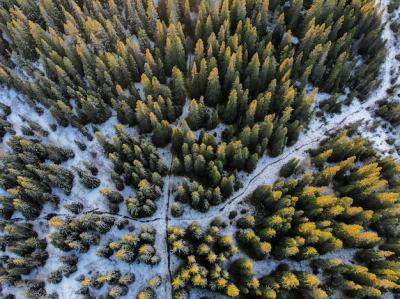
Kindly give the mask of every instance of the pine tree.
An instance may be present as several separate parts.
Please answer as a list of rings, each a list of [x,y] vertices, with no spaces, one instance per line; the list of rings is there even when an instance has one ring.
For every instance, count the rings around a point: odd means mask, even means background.
[[[259,80],[260,64],[259,58],[257,53],[255,53],[251,59],[245,71],[245,74],[246,78],[244,82],[244,86],[250,90],[250,92],[255,92],[257,89]]]
[[[166,120],[162,120],[161,123],[157,122],[154,128],[152,138],[152,142],[157,146],[163,147],[167,145],[170,142],[171,138],[172,130],[169,124]]]
[[[174,202],[173,204],[172,202],[171,209],[171,213],[174,217],[178,217],[182,216],[182,215],[184,212],[183,208],[179,202]]]
[[[234,0],[231,5],[230,10],[232,20],[231,23],[232,23],[234,27],[239,21],[243,21],[246,15],[246,2],[243,0]]]
[[[25,56],[29,59],[33,60],[37,58],[37,54],[35,50],[35,41],[30,33],[29,26],[29,21],[23,11],[16,6],[10,12],[14,19],[7,24],[7,29],[8,29],[14,44],[19,46],[17,49],[21,54]]]
[[[270,153],[272,156],[276,156],[282,153],[287,141],[287,137],[286,136],[288,131],[286,127],[280,126],[274,130],[274,131],[271,137],[271,141],[269,142],[270,146]]]
[[[172,70],[172,75],[171,88],[173,95],[173,101],[178,105],[182,105],[186,102],[186,98],[187,94],[186,91],[184,78],[182,72],[175,65]]]
[[[221,175],[217,167],[216,166],[212,166],[210,170],[210,177],[212,185],[215,187],[219,186],[220,181],[221,179]]]
[[[153,37],[155,33],[157,21],[158,19],[158,14],[153,2],[153,0],[147,0],[146,5],[147,26],[146,28],[147,28],[151,37]]]
[[[259,159],[259,157],[258,153],[254,153],[247,159],[245,169],[247,172],[251,172],[256,169],[257,163]]]
[[[175,153],[177,153],[181,151],[183,143],[183,135],[179,128],[173,128],[172,131],[171,142],[172,140],[172,151]]]
[[[195,46],[195,50],[194,53],[195,57],[195,61],[194,62],[198,65],[200,65],[201,61],[204,57],[205,56],[204,51],[204,44],[202,39],[198,39]]]
[[[102,99],[98,97],[96,97],[92,95],[88,95],[87,97],[79,99],[81,106],[82,104],[82,108],[81,110],[84,118],[91,122],[96,124],[105,122],[111,115],[111,112]]]
[[[195,63],[193,64],[191,74],[191,94],[193,98],[199,98],[201,94],[202,96],[207,85],[207,61],[203,58],[200,63],[200,67],[199,71],[197,71],[197,67]]]
[[[200,128],[203,124],[203,117],[202,112],[204,108],[200,102],[200,104],[195,100],[193,99],[190,104],[189,108],[189,112],[187,117],[186,119],[187,123],[191,129],[196,130]]]
[[[300,14],[300,12],[303,6],[303,0],[292,0],[290,4],[290,8],[288,11],[287,15],[286,22],[291,30],[297,32],[299,27],[298,26],[298,21]]]
[[[296,158],[291,158],[293,159],[289,160],[285,165],[284,164],[280,170],[279,174],[284,177],[288,177],[295,173],[299,170],[300,166],[300,159]]]
[[[152,127],[149,116],[149,112],[148,108],[145,103],[141,101],[137,101],[136,104],[136,118],[138,122],[138,125],[141,131],[141,132],[146,133],[151,132],[152,128]]]
[[[317,167],[322,168],[324,164],[329,158],[332,154],[333,153],[333,149],[327,149],[327,150],[320,153],[316,156],[312,158],[312,161]]]
[[[221,192],[224,197],[227,197],[231,195],[233,191],[234,181],[234,177],[232,176],[228,176],[230,177],[222,177],[221,184]]]
[[[207,105],[214,106],[218,104],[220,100],[221,92],[221,88],[219,80],[218,70],[217,68],[213,68],[210,72],[208,79],[205,97]]]
[[[257,100],[253,100],[249,105],[247,111],[246,110],[245,120],[245,124],[249,126],[253,126],[255,121],[255,116],[257,108]]]
[[[224,112],[224,119],[226,123],[230,124],[234,123],[237,118],[237,91],[234,89],[232,89],[229,95],[227,104],[226,105]]]
[[[70,107],[65,104],[64,102],[59,100],[55,104],[50,107],[50,111],[55,118],[60,124],[61,125],[65,127],[67,126],[76,119],[76,118]]]
[[[175,26],[171,23],[168,29],[168,33],[166,38],[165,51],[165,59],[166,73],[169,74],[172,72],[172,67],[177,66],[181,71],[185,71],[186,69],[185,50],[182,42],[176,31]]]

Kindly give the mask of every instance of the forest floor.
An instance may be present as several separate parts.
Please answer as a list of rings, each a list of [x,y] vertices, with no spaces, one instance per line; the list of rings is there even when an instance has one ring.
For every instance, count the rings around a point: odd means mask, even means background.
[[[108,271],[117,267],[122,272],[130,271],[136,275],[136,282],[131,285],[129,293],[124,298],[133,298],[141,288],[145,286],[148,279],[158,273],[163,277],[163,283],[157,290],[159,298],[170,298],[171,290],[169,280],[174,270],[180,262],[170,254],[167,242],[167,230],[170,225],[186,225],[195,219],[205,225],[215,217],[220,215],[226,217],[233,211],[239,211],[250,208],[243,201],[259,184],[272,183],[278,178],[280,167],[293,158],[306,158],[308,150],[318,145],[319,141],[338,128],[351,124],[356,123],[362,134],[371,139],[382,153],[391,152],[398,159],[399,155],[389,141],[391,139],[399,140],[399,131],[380,125],[374,128],[375,122],[379,121],[374,114],[376,102],[388,96],[388,89],[400,82],[400,62],[394,58],[400,51],[400,45],[397,35],[390,30],[389,15],[385,11],[384,18],[386,25],[382,35],[386,40],[387,54],[381,70],[381,84],[364,102],[354,99],[351,105],[342,107],[341,112],[336,114],[326,114],[322,117],[313,117],[307,128],[302,132],[297,143],[285,149],[284,153],[276,158],[264,157],[260,160],[256,169],[250,174],[241,173],[240,176],[243,187],[235,193],[223,204],[211,207],[209,212],[203,213],[186,208],[184,215],[178,218],[170,217],[170,209],[173,199],[171,198],[173,187],[180,179],[169,174],[165,179],[163,195],[159,200],[157,212],[151,217],[140,220],[130,218],[125,206],[121,205],[119,217],[129,218],[138,229],[143,223],[153,224],[157,232],[156,245],[157,252],[162,258],[158,265],[152,266],[137,263],[129,264],[110,259],[106,259],[96,256],[96,246],[80,256],[77,272],[56,285],[46,284],[49,292],[57,290],[61,299],[77,299],[75,292],[80,286],[76,278],[89,271]],[[12,107],[12,113],[7,119],[12,123],[17,134],[21,134],[21,127],[28,120],[37,122],[51,133],[42,141],[71,148],[76,154],[74,158],[61,164],[68,167],[73,166],[81,167],[84,160],[94,161],[99,170],[98,178],[102,181],[100,187],[113,186],[109,174],[113,164],[102,154],[102,150],[96,139],[89,141],[85,140],[87,151],[81,151],[74,141],[82,136],[76,128],[66,128],[58,127],[56,131],[52,131],[49,126],[55,122],[47,109],[42,116],[34,112],[24,99],[13,90],[2,88],[0,92],[0,102]],[[81,202],[84,206],[84,212],[93,211],[106,214],[107,208],[106,202],[97,189],[88,190],[75,181],[71,196],[67,196],[60,191],[55,191],[62,201],[56,210],[53,206],[46,206],[35,225],[42,237],[47,237],[49,228],[45,219],[47,214],[52,213],[60,215],[68,214],[62,204],[73,201]],[[33,277],[47,279],[45,275],[59,267],[58,257],[66,254],[48,243],[49,258],[44,266],[32,272],[28,277]],[[117,122],[115,114],[105,123],[97,127],[109,138],[114,134],[113,125]],[[127,232],[127,230],[118,230],[113,228],[107,235],[102,237],[100,245]],[[256,263],[256,272],[261,268],[266,269],[274,269],[276,262],[271,260]],[[160,151],[167,165],[171,165],[172,157],[168,148]],[[4,142],[0,146],[0,151],[7,150],[6,142],[10,136],[6,135]],[[316,108],[320,100],[325,99],[327,95],[319,94],[315,104]],[[349,252],[341,251],[334,256],[348,257]],[[126,196],[135,192],[127,187],[122,193]],[[292,268],[306,267],[299,263],[292,263]],[[191,293],[192,298],[200,298],[198,291]],[[399,12],[394,12],[391,17],[399,19]],[[14,215],[16,222],[22,215]],[[386,5],[386,1],[381,1],[382,8]],[[105,286],[97,292],[104,291]],[[214,293],[211,298],[217,298]],[[131,134],[136,134],[134,129]],[[0,194],[5,191],[0,189]],[[202,291],[201,295],[207,295]]]

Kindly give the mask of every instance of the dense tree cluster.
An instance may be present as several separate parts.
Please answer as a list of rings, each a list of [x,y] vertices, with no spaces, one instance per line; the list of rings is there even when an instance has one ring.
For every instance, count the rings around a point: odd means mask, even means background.
[[[232,169],[242,169],[247,165],[252,162],[251,170],[255,167],[256,160],[254,161],[247,150],[238,142],[227,145],[224,143],[218,145],[216,139],[213,135],[206,132],[202,132],[196,141],[193,133],[190,129],[182,135],[179,131],[174,129],[172,140],[172,146],[183,159],[181,161],[177,156],[173,160],[172,169],[174,174],[184,176],[182,183],[176,186],[175,198],[176,202],[189,203],[191,207],[201,211],[207,211],[211,205],[217,205],[230,196],[234,190],[238,188],[240,184],[236,177],[236,173]],[[230,171],[226,169],[229,164],[235,164]],[[193,181],[188,179],[193,177]]]
[[[87,167],[89,167],[89,171],[84,170],[79,168],[76,168],[79,178],[79,182],[84,186],[89,189],[94,189],[99,187],[101,183],[100,179],[99,179],[95,176],[92,175],[93,171],[95,174],[97,171],[97,169],[90,169],[90,166]]]
[[[297,298],[296,296],[305,296],[309,298],[327,298],[326,292],[320,288],[321,282],[318,277],[310,273],[297,271],[291,271],[287,265],[281,264],[273,271],[259,278],[255,276],[253,263],[250,259],[242,258],[233,259],[238,250],[231,236],[220,234],[220,230],[224,229],[226,225],[220,217],[214,219],[206,231],[197,222],[193,222],[185,228],[170,226],[168,236],[171,252],[184,260],[177,270],[171,283],[174,291],[174,298],[178,299],[189,298],[190,288],[201,288],[225,294],[229,297],[252,298],[276,298],[278,293],[280,298]]]
[[[142,225],[139,233],[128,233],[123,235],[120,240],[109,240],[105,245],[101,246],[97,249],[97,255],[109,258],[114,255],[117,260],[123,261],[128,263],[132,263],[137,260],[149,264],[156,264],[160,261],[160,257],[158,256],[154,245],[156,237],[156,230],[150,225]]]
[[[77,266],[78,258],[76,255],[72,254],[73,255],[61,256],[58,260],[63,264],[58,269],[52,272],[50,272],[47,278],[47,281],[53,284],[55,284],[60,283],[64,276],[67,277],[78,270]]]
[[[0,143],[4,142],[3,141],[3,137],[8,133],[12,134],[10,135],[15,135],[16,132],[15,131],[13,128],[12,124],[7,120],[7,116],[12,112],[10,107],[2,103],[0,103]]]
[[[42,127],[39,123],[32,121],[28,119],[23,118],[23,121],[26,122],[26,125],[22,125],[21,127],[21,131],[23,135],[28,136],[34,136],[38,138],[45,137],[49,136],[49,132]]]
[[[299,113],[302,108],[301,95],[304,87],[308,82],[326,91],[336,91],[352,85],[361,95],[367,93],[376,83],[375,77],[384,51],[382,46],[380,16],[377,6],[370,0],[359,2],[332,1],[328,3],[320,1],[311,2],[293,1],[288,3],[257,0],[193,1],[162,1],[156,6],[153,1],[133,0],[119,0],[100,3],[96,1],[70,1],[60,0],[35,2],[11,0],[2,5],[0,28],[3,34],[2,42],[15,59],[11,60],[7,49],[2,54],[1,79],[49,107],[61,124],[78,126],[88,122],[101,123],[111,115],[109,105],[117,110],[120,122],[139,125],[142,131],[168,131],[167,126],[180,114],[187,96],[193,97],[193,126],[204,125],[196,122],[209,118],[206,122],[212,127],[218,115],[228,123],[246,113],[242,120],[244,126],[252,126],[254,121],[261,121],[267,113],[275,113],[278,119],[285,108],[291,107],[295,112],[290,121],[304,121]],[[13,71],[13,62],[24,67],[32,80],[23,79]],[[141,81],[145,96],[141,97],[134,83]],[[77,109],[72,109],[70,98],[76,99]],[[28,62],[40,60],[41,66],[33,66]],[[208,115],[204,114],[205,109],[212,109]],[[212,107],[222,107],[213,112]]]
[[[35,101],[47,106],[62,126],[74,125],[90,138],[90,133],[84,125],[88,123],[102,123],[112,115],[110,107],[116,111],[119,122],[131,126],[137,126],[140,133],[151,133],[152,142],[157,146],[166,146],[172,139],[175,173],[194,177],[196,185],[185,187],[187,201],[194,207],[205,212],[210,204],[216,204],[231,194],[236,171],[254,169],[259,158],[266,152],[274,156],[279,155],[287,144],[294,143],[310,116],[310,107],[317,89],[335,93],[351,87],[358,96],[363,97],[379,82],[376,78],[385,50],[380,35],[382,28],[378,6],[372,0],[354,1],[305,1],[229,0],[219,1],[199,0],[189,1],[163,0],[156,4],[151,0],[115,0],[104,2],[95,1],[59,0],[32,2],[25,0],[12,0],[2,5],[0,12],[0,26],[6,50],[0,60],[5,61],[0,68],[0,80],[15,87]],[[133,199],[130,204],[133,216],[150,215],[155,211],[150,198],[148,204],[138,199]],[[223,131],[222,140],[193,139],[191,130],[212,130],[217,127]],[[23,68],[28,79],[13,70],[15,65]],[[185,118],[183,127],[176,124],[178,117]]]
[[[3,142],[3,137],[8,133],[15,134],[15,130],[14,132],[12,125],[2,116],[0,116],[0,142]]]
[[[237,287],[233,284],[228,272],[222,269],[222,265],[237,251],[237,247],[233,243],[233,238],[229,235],[224,235],[220,232],[226,225],[222,218],[215,218],[207,230],[203,229],[196,220],[186,227],[170,226],[168,229],[168,240],[171,252],[184,260],[174,275],[171,283],[174,294],[174,298],[187,298],[190,287],[205,288],[224,293],[230,296]]]
[[[323,259],[325,260],[317,259],[311,263],[316,272],[321,272],[326,280],[330,282],[329,287],[337,292],[342,292],[342,294],[349,297],[364,298],[369,298],[373,297],[380,298],[384,292],[388,291],[395,293],[395,299],[400,287],[398,283],[398,254],[398,244],[391,244],[381,245],[379,249],[364,249],[357,252],[356,256],[358,264],[349,264],[339,258]],[[391,247],[389,250],[383,249]]]
[[[72,172],[64,167],[57,164],[74,157],[73,151],[59,147],[53,144],[45,144],[36,139],[30,139],[19,136],[12,136],[8,142],[10,149],[8,152],[2,152],[0,156],[0,187],[7,191],[9,195],[1,196],[1,215],[6,218],[10,218],[16,210],[29,219],[33,219],[39,216],[43,206],[46,202],[57,203],[59,199],[52,192],[52,188],[56,187],[62,189],[65,194],[70,194],[72,189],[74,176]]]
[[[151,277],[148,281],[147,286],[141,290],[140,291],[137,296],[136,299],[153,299],[157,298],[156,292],[155,290],[161,285],[162,279],[160,275],[158,275]]]
[[[246,298],[265,298],[269,299],[278,298],[310,298],[321,299],[328,298],[327,292],[320,287],[322,283],[316,275],[303,271],[292,271],[288,265],[283,263],[278,265],[275,269],[268,274],[257,278],[254,273],[254,267],[252,261],[248,259],[242,258],[233,262],[230,267],[230,271],[235,280],[235,281],[239,288],[237,293]]]
[[[113,164],[114,168],[111,173],[111,177],[115,184],[118,190],[123,190],[125,185],[132,186],[137,191],[135,196],[126,198],[125,201],[128,211],[132,217],[143,217],[150,216],[155,212],[156,208],[155,200],[160,196],[164,184],[163,177],[167,172],[167,168],[157,153],[154,146],[143,139],[138,139],[127,133],[122,125],[118,124],[115,128],[116,133],[109,142],[100,131],[95,132],[97,137],[104,150]],[[109,201],[111,210],[118,213],[118,205],[123,199],[122,195],[115,191],[107,189],[103,189],[103,193]]]
[[[202,288],[223,293],[231,297],[252,298],[325,298],[331,296],[349,296],[359,298],[379,297],[387,291],[397,293],[400,288],[398,260],[399,248],[399,209],[400,165],[391,157],[381,157],[366,139],[349,129],[343,129],[322,141],[318,148],[310,150],[309,159],[302,161],[296,158],[289,160],[280,171],[282,177],[272,185],[261,185],[246,199],[254,208],[254,212],[248,211],[236,219],[235,241],[228,235],[222,236],[218,233],[225,227],[222,218],[216,218],[205,231],[196,221],[185,227],[170,227],[168,236],[170,251],[184,260],[171,280],[175,298],[189,298],[190,288]],[[266,272],[257,260],[270,260],[278,264],[271,271]],[[350,257],[345,261],[330,257],[340,250]],[[298,262],[302,263],[302,272],[292,265]],[[218,254],[228,248],[228,254]],[[237,256],[247,255],[251,259]],[[220,247],[224,242],[228,247]],[[254,267],[258,267],[257,275]]]
[[[396,101],[387,99],[378,102],[378,106],[376,112],[376,114],[392,124],[392,125],[397,126],[400,122],[400,103]]]
[[[277,260],[292,259],[298,261],[314,259],[329,252],[334,252],[340,249],[360,249],[357,253],[358,261],[351,265],[335,265],[327,272],[335,278],[328,280],[324,289],[342,290],[346,293],[356,292],[361,288],[365,294],[360,297],[378,296],[388,290],[395,291],[400,288],[398,282],[397,251],[399,224],[399,182],[400,166],[392,157],[381,158],[366,140],[347,130],[343,130],[321,142],[318,148],[310,151],[311,168],[294,174],[298,161],[292,160],[280,170],[288,179],[280,179],[272,185],[261,185],[254,191],[249,200],[256,206],[256,213],[245,215],[238,219],[236,237],[241,249],[254,259],[272,258]],[[315,262],[316,267],[320,267],[320,262]],[[338,284],[332,286],[333,281]]]
[[[54,216],[49,221],[49,226],[53,228],[49,234],[48,237],[52,244],[54,246],[64,251],[74,250],[79,253],[86,252],[90,249],[91,246],[98,245],[102,234],[107,233],[111,229],[115,222],[114,217],[106,215],[100,215],[92,213],[88,213],[72,217],[66,217]]]
[[[23,283],[22,279],[23,275],[28,275],[33,270],[43,265],[49,256],[46,250],[47,244],[46,239],[39,238],[38,234],[31,223],[25,222],[17,223],[13,221],[6,221],[2,220],[0,224],[0,228],[2,232],[0,239],[0,250],[7,253],[1,255],[0,266],[0,281],[5,284],[17,285],[19,283]]]
[[[56,292],[51,292],[53,293],[48,294],[46,290],[46,285],[44,281],[35,279],[28,279],[30,280],[25,280],[19,287],[24,288],[21,295],[25,298],[32,299],[42,298],[47,299],[57,299],[59,298]],[[11,293],[5,296],[4,295],[4,299],[17,299],[16,294]]]
[[[129,291],[129,287],[135,280],[135,275],[132,273],[122,273],[116,269],[105,273],[97,272],[89,276],[82,276],[80,279],[81,288],[77,292],[77,294],[84,295],[89,298],[91,298],[91,290],[101,289],[104,285],[108,285],[108,288],[102,296],[106,296],[106,298],[116,298],[121,296],[125,296]]]
[[[275,258],[282,259],[291,257],[303,259],[310,255],[314,256],[344,247],[372,247],[380,242],[383,237],[391,237],[397,226],[398,217],[394,214],[390,220],[386,214],[397,207],[398,193],[397,194],[399,166],[390,158],[380,159],[364,138],[357,137],[349,138],[346,129],[324,141],[318,149],[311,151],[311,160],[317,170],[313,172],[307,172],[300,175],[277,181],[273,186],[267,185],[259,186],[252,196],[252,201],[258,204],[258,212],[256,220],[243,219],[239,224],[241,228],[238,232],[238,240],[246,244],[246,248],[257,255],[260,240],[272,243],[272,253]],[[383,221],[377,220],[385,217]],[[300,209],[302,214],[297,213]]]

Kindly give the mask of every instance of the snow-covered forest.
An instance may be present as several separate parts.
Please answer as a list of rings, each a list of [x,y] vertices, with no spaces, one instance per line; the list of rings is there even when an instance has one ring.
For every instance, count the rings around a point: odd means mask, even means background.
[[[0,0],[0,298],[63,299],[88,298],[252,298],[400,298],[400,130],[400,1],[393,0],[157,0]]]

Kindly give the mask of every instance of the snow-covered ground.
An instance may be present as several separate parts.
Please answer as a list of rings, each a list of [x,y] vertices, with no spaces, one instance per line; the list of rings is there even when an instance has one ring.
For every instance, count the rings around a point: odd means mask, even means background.
[[[364,102],[354,101],[349,107],[345,106],[339,114],[327,115],[325,121],[320,118],[314,117],[307,128],[302,132],[297,143],[285,149],[283,154],[275,158],[264,156],[251,174],[240,174],[243,187],[224,203],[216,207],[212,207],[208,213],[201,213],[188,208],[181,218],[170,218],[169,211],[172,200],[170,191],[177,178],[166,175],[163,196],[159,199],[157,212],[151,217],[141,220],[129,219],[138,230],[142,223],[147,222],[153,225],[157,230],[156,249],[162,260],[158,265],[153,267],[140,263],[130,264],[100,257],[95,254],[97,247],[93,246],[88,252],[80,255],[77,272],[68,277],[64,277],[61,283],[56,285],[46,284],[49,293],[56,290],[61,299],[80,298],[74,292],[80,287],[76,278],[89,271],[97,271],[106,272],[116,268],[123,272],[135,273],[136,280],[130,287],[130,291],[124,298],[134,298],[149,278],[157,274],[162,276],[162,284],[157,290],[158,298],[170,298],[169,272],[175,270],[180,261],[169,255],[166,240],[166,230],[169,225],[186,225],[194,220],[199,220],[205,225],[216,216],[228,216],[231,211],[239,211],[247,206],[242,202],[259,184],[272,183],[278,178],[279,168],[294,157],[305,158],[309,149],[314,147],[330,133],[343,126],[360,121],[359,127],[362,134],[371,139],[382,152],[392,151],[394,147],[386,142],[390,137],[399,140],[399,130],[390,131],[379,126],[373,133],[369,128],[374,120],[375,103],[387,96],[386,89],[400,82],[400,63],[394,58],[400,51],[400,45],[395,35],[389,28],[390,23],[386,22],[382,37],[387,40],[387,55],[381,71],[381,84]],[[21,127],[25,124],[23,120],[27,119],[38,123],[49,132],[49,136],[43,138],[44,143],[51,143],[72,149],[75,153],[75,157],[61,164],[69,168],[75,166],[83,168],[83,161],[92,161],[98,168],[101,187],[114,186],[109,174],[112,168],[111,161],[104,156],[102,149],[95,138],[91,141],[84,140],[78,129],[70,127],[65,128],[58,126],[54,132],[49,126],[56,122],[46,108],[42,115],[34,112],[24,99],[13,90],[3,87],[0,90],[0,102],[12,107],[12,113],[8,117],[8,121],[13,124],[17,134],[21,136]],[[56,207],[46,204],[39,219],[43,219],[48,213],[70,214],[62,205],[72,201],[82,202],[85,211],[96,209],[98,211],[107,211],[107,202],[99,192],[99,188],[89,190],[81,186],[76,175],[71,195],[67,196],[60,190],[54,190],[62,202]],[[48,248],[49,258],[44,266],[33,271],[29,276],[31,278],[46,279],[46,275],[59,267],[58,257],[66,254],[49,243]],[[114,134],[113,126],[117,121],[115,114],[104,124],[97,126],[108,138]],[[256,262],[256,272],[267,272],[275,268],[277,262],[273,260]],[[36,228],[42,237],[46,237],[49,230],[47,221],[36,221]],[[114,229],[107,234],[103,235],[100,244],[111,238],[117,238],[127,231]],[[171,162],[171,156],[167,148],[159,152],[168,166]],[[308,267],[306,263],[290,262],[291,268],[299,270]],[[74,141],[78,138],[85,141],[88,149],[81,151]],[[337,252],[325,257],[349,257],[350,252]],[[6,143],[10,136],[8,133],[0,147],[0,151],[7,151]],[[200,294],[197,290],[191,293],[192,298],[199,298]],[[122,204],[120,215],[129,216]],[[325,95],[319,94],[316,101],[320,101]],[[133,190],[127,189],[123,195],[128,195]],[[233,233],[232,225],[225,233]],[[383,20],[389,20],[385,11]],[[381,2],[382,7],[387,4],[387,0]],[[187,115],[187,104],[183,115]],[[15,288],[7,290],[11,292],[16,292]],[[223,298],[212,294],[212,298]],[[395,157],[400,158],[395,150]],[[0,189],[0,194],[6,192]],[[208,294],[201,292],[203,296]]]

